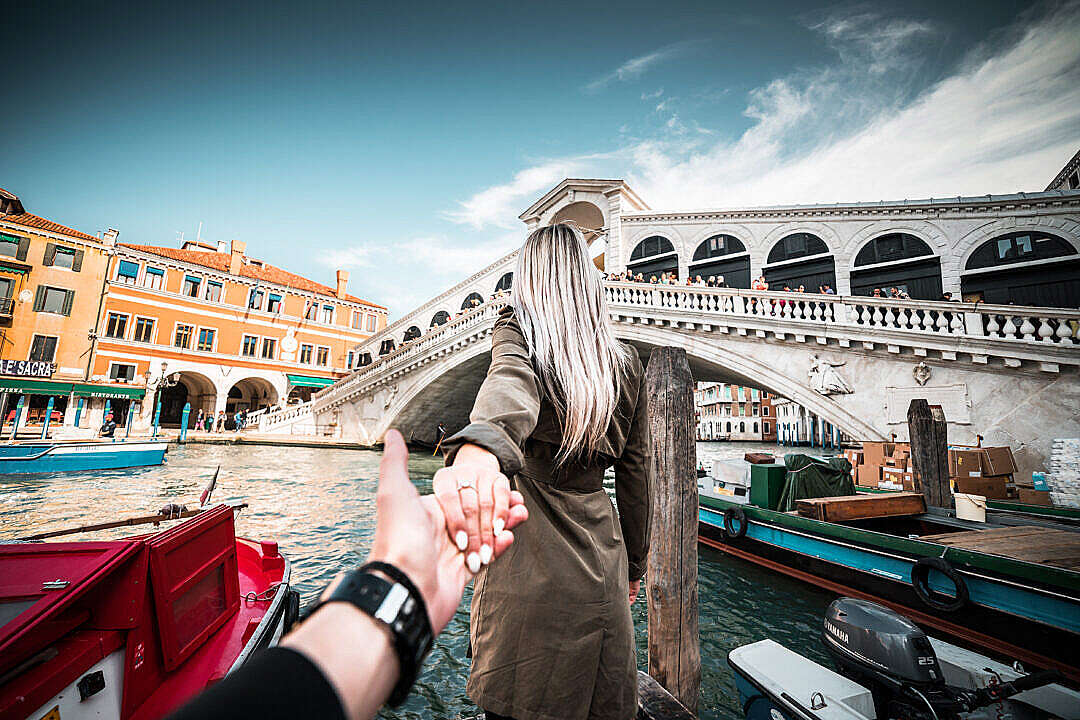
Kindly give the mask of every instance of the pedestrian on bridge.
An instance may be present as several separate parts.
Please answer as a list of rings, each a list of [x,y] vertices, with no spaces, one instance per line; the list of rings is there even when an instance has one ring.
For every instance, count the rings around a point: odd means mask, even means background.
[[[448,466],[436,473],[433,484],[454,538],[460,533],[470,566],[486,565],[477,577],[472,600],[470,636],[474,659],[466,692],[489,717],[522,720],[629,720],[636,715],[636,660],[630,604],[636,600],[647,559],[651,511],[650,450],[644,370],[635,350],[615,339],[600,275],[592,264],[582,236],[572,225],[556,224],[533,231],[518,254],[510,306],[503,310],[493,330],[490,368],[473,405],[469,425],[444,442]],[[498,524],[483,518],[499,516],[507,494],[499,486],[507,477],[523,495],[531,519],[516,531],[513,549],[496,564],[488,565]],[[618,516],[603,488],[604,470],[614,464]]]

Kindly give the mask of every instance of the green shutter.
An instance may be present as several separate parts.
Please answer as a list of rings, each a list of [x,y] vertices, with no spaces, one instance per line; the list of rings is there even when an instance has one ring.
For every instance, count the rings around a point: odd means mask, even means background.
[[[55,243],[48,243],[44,254],[43,265],[48,266],[52,266],[54,263],[57,247]]]
[[[76,272],[81,271],[85,251],[81,250],[77,250],[74,257],[73,262],[72,270]]]
[[[70,316],[73,304],[75,293],[73,290],[67,290],[62,309],[62,314],[66,316]]]
[[[30,241],[29,237],[20,237],[17,252],[16,259],[20,261],[25,261],[28,253]]]
[[[40,312],[43,310],[44,306],[45,293],[46,287],[40,284],[36,289],[33,308],[35,312]]]

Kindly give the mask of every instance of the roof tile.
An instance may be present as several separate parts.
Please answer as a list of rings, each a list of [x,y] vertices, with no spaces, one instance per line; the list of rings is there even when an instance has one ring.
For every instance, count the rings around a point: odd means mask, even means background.
[[[84,233],[32,214],[24,212],[16,214],[0,214],[0,220],[30,228],[69,236],[80,239],[101,242],[100,238]]]

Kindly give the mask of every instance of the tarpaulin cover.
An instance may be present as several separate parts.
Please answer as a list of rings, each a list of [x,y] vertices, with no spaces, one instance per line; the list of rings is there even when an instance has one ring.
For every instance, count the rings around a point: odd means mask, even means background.
[[[855,488],[851,473],[852,466],[848,460],[842,456],[825,458],[818,458],[803,454],[786,454],[784,460],[787,471],[785,484],[777,510],[784,512],[795,510],[797,500],[802,499],[851,495],[855,495]]]

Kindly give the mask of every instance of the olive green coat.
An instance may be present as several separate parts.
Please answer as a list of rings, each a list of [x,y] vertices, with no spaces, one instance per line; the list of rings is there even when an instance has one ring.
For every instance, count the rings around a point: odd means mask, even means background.
[[[643,368],[635,353],[622,389],[619,404],[596,459],[555,469],[552,461],[562,440],[562,429],[551,402],[543,396],[519,326],[508,307],[495,324],[491,366],[474,403],[469,425],[446,442],[448,464],[464,442],[478,444],[495,454],[514,487],[523,493],[530,519],[514,530],[516,541],[504,555],[476,577],[471,616],[472,669],[466,690],[482,709],[521,720],[631,719],[636,715],[636,666],[634,632],[628,600],[628,582],[642,577],[648,553],[651,511],[650,450]],[[602,485],[605,468],[615,465],[616,513]]]

